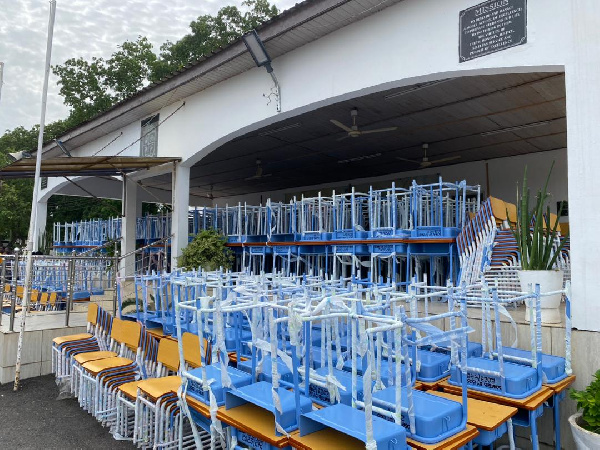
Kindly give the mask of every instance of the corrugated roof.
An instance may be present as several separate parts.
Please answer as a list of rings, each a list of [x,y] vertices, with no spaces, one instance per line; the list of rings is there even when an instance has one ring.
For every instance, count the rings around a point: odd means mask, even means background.
[[[240,38],[225,47],[156,83],[149,85],[127,99],[118,103],[106,111],[68,131],[59,138],[64,142],[68,142],[71,148],[75,148],[149,115],[166,106],[255,67],[254,63]],[[257,29],[270,55],[274,59],[286,53],[324,36],[353,22],[362,19],[403,0],[306,0],[283,12]],[[58,156],[59,150],[52,141],[44,146],[43,152],[49,156]]]
[[[146,169],[165,164],[180,161],[182,158],[160,157],[134,157],[112,156],[90,156],[86,157],[65,157],[42,159],[41,176],[51,177],[64,176],[100,176],[121,175],[135,171]],[[16,161],[0,170],[0,179],[15,178],[34,178],[36,160],[32,158]]]

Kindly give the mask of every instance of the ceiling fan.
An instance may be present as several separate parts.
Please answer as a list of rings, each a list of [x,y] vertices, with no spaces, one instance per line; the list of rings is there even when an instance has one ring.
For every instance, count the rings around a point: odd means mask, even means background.
[[[347,136],[345,136],[337,140],[342,140],[350,137],[355,138],[365,134],[369,134],[385,132],[394,131],[399,127],[391,127],[368,130],[362,131],[358,129],[356,122],[358,114],[358,109],[354,107],[351,111],[352,125],[353,126],[349,127],[336,120],[332,119],[329,121],[346,132],[347,132]]]
[[[254,175],[250,177],[245,178],[245,181],[249,181],[256,180],[268,177],[272,175],[271,173],[267,174],[263,174],[262,162],[259,158],[256,161],[256,171]]]
[[[435,164],[451,161],[461,158],[460,155],[443,158],[435,160],[430,160],[427,156],[427,150],[430,146],[427,144],[423,144],[422,146],[424,153],[423,159],[419,161],[400,157],[396,157],[396,159],[413,163],[418,165],[422,168],[427,168]]]
[[[210,200],[214,200],[213,189],[213,185],[210,185],[210,189],[209,193],[206,194],[206,198],[208,198]]]

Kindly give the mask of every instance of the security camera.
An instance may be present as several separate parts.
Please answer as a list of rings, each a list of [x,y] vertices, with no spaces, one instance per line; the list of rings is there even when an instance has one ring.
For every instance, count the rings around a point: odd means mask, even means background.
[[[13,161],[11,162],[16,162],[22,159],[32,158],[32,154],[26,151],[20,151],[18,152],[8,153],[9,158]]]

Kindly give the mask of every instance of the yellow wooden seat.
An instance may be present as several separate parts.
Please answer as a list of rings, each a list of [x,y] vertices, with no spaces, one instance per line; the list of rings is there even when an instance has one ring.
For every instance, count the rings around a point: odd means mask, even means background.
[[[102,371],[110,369],[115,369],[133,364],[133,361],[127,358],[117,356],[98,360],[90,361],[82,365],[83,368],[92,375],[96,375]]]
[[[135,400],[137,396],[138,385],[139,381],[130,381],[132,382],[125,383],[119,386],[119,390],[126,396],[131,400]]]
[[[513,224],[517,224],[517,208],[515,204],[505,202],[508,221]]]
[[[57,294],[56,292],[52,292],[49,297],[49,299],[48,301],[51,307],[55,307],[57,302]],[[93,304],[96,306],[96,314],[97,312],[97,305]],[[88,310],[88,315],[89,313],[89,308]]]
[[[89,339],[93,337],[93,335],[86,333],[81,333],[79,334],[61,336],[53,339],[53,343],[57,345],[63,344],[67,342],[70,342],[82,340]],[[87,320],[88,324],[95,325],[97,324],[98,314],[98,305],[94,303],[89,305],[87,315]],[[48,301],[53,304],[51,300],[52,298],[56,299],[56,292],[52,292],[49,296]]]
[[[116,352],[108,351],[94,351],[88,352],[77,354],[73,359],[79,364],[84,364],[90,361],[118,356]]]
[[[76,363],[81,364],[99,359],[106,358],[111,358],[119,355],[115,352],[111,351],[101,351],[95,350],[95,351],[79,353],[74,359]],[[126,327],[125,323],[122,319],[114,318],[113,321],[112,328],[110,331],[110,336],[113,341],[119,343],[123,342],[123,335],[122,337],[123,328]]]
[[[497,221],[503,221],[507,220],[507,208],[506,203],[502,200],[494,197],[490,197],[490,203],[492,211],[493,216],[495,217]]]
[[[177,376],[166,376],[168,377],[155,378],[143,380],[137,383],[139,388],[154,401],[163,396],[170,393],[176,393],[181,385],[181,377]]]
[[[71,342],[83,340],[92,338],[94,336],[88,333],[81,333],[79,334],[62,336],[54,338],[53,341],[54,344],[59,345],[67,342]]]
[[[200,345],[198,336],[189,332],[185,332],[182,337],[182,342],[184,357],[185,361],[192,367],[200,367],[202,364],[201,360]],[[206,356],[210,355],[210,351],[208,342],[205,338],[203,341],[203,349]]]
[[[137,382],[137,386],[154,401],[165,394],[172,392],[176,392],[181,384],[181,378],[177,376],[165,376],[167,377],[151,378]],[[157,361],[164,368],[171,372],[177,372],[180,364],[178,348],[178,342],[170,337],[165,337],[160,340],[157,356]],[[132,386],[128,385],[122,389],[125,395],[130,396],[133,391]],[[126,393],[124,389],[129,390]]]
[[[41,307],[45,308],[48,302],[49,297],[49,293],[48,292],[44,292],[42,293],[41,293],[39,301]]]

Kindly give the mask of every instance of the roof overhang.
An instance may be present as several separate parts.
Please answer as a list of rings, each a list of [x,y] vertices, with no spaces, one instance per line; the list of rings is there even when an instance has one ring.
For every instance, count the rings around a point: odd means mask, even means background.
[[[62,134],[59,139],[74,149],[117,130],[127,125],[155,113],[165,106],[179,102],[194,94],[255,67],[255,63],[240,37],[225,47],[220,49],[158,82],[148,86],[102,113]],[[287,10],[257,28],[271,58],[274,59],[352,23],[363,19],[404,0],[307,0]],[[53,140],[44,145],[43,154],[47,157],[59,156],[61,151]]]
[[[147,170],[159,166],[180,161],[182,158],[164,157],[139,157],[117,156],[87,156],[85,157],[66,157],[50,158],[42,160],[41,169],[41,176],[46,177],[79,176],[118,176],[142,170]],[[36,159],[22,159],[0,169],[0,179],[19,178],[33,178],[35,174]]]

